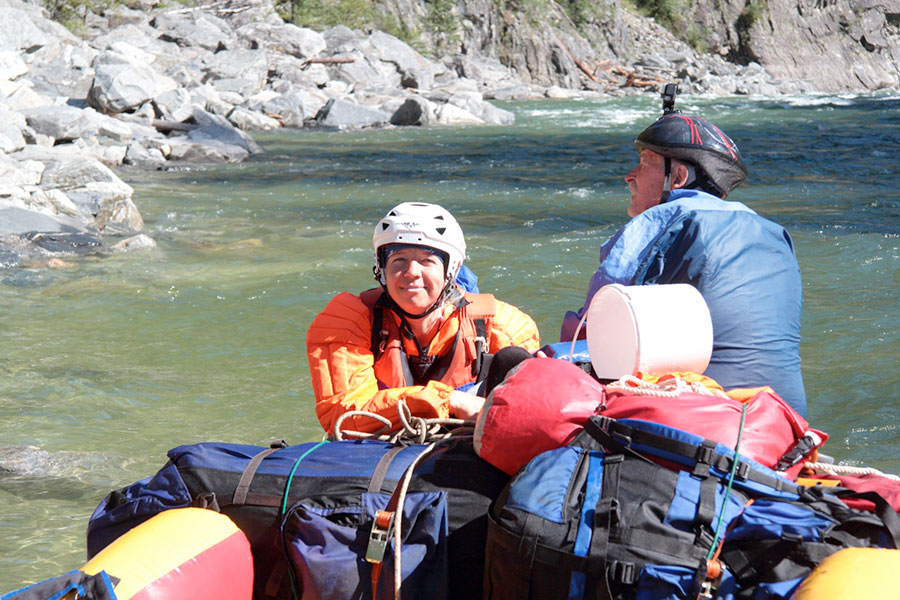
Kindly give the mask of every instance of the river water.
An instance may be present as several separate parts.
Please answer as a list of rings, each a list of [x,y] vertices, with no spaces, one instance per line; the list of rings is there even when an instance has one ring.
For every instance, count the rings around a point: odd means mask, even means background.
[[[162,173],[123,171],[158,248],[147,252],[72,260],[73,268],[0,270],[0,466],[17,469],[0,475],[0,593],[79,567],[84,561],[84,535],[89,514],[109,491],[150,475],[164,465],[166,450],[181,444],[215,440],[263,445],[278,437],[294,443],[319,439],[304,350],[304,334],[311,320],[336,292],[371,287],[371,235],[374,222],[396,203],[413,199],[442,203],[457,216],[467,236],[470,261],[481,288],[533,314],[545,342],[556,342],[562,312],[580,305],[602,241],[626,220],[627,191],[621,177],[635,164],[634,136],[659,115],[659,100],[651,93],[647,98],[509,103],[518,120],[512,127],[445,127],[342,133],[287,131],[257,135],[268,154],[245,163]],[[900,95],[811,97],[773,100],[679,98],[679,107],[710,118],[738,142],[752,174],[732,196],[785,226],[793,235],[804,279],[803,355],[810,423],[832,435],[825,450],[842,462],[900,473],[900,405],[897,401],[900,305]]]

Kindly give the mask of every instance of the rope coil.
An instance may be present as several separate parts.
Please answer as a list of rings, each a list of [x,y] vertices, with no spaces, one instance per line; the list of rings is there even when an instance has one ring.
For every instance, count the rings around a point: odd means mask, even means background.
[[[900,481],[900,476],[892,474],[887,474],[877,469],[869,467],[857,467],[846,465],[839,465],[830,463],[816,462],[807,462],[804,466],[817,472],[822,472],[833,475],[845,474],[856,475],[865,475],[870,474],[882,476],[895,481]]]
[[[685,393],[694,393],[724,398],[729,398],[723,391],[716,389],[711,389],[699,382],[689,382],[676,375],[669,379],[656,383],[652,383],[631,375],[626,375],[618,380],[610,383],[605,386],[608,391],[621,391],[633,395],[651,396],[665,398],[673,398]]]
[[[397,431],[391,431],[395,426],[391,420],[381,415],[366,411],[348,411],[339,416],[335,423],[332,439],[342,441],[348,438],[361,439],[369,439],[394,443],[402,440],[410,443],[423,444],[452,437],[472,435],[474,431],[475,421],[452,418],[426,418],[413,415],[402,398],[397,405],[400,427]],[[365,432],[349,429],[343,429],[343,422],[352,417],[362,417],[374,419],[383,425],[375,432]]]

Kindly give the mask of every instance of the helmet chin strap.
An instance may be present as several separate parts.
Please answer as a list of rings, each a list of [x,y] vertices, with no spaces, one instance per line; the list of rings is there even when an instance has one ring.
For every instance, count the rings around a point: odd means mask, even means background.
[[[664,157],[664,163],[665,177],[664,181],[663,190],[660,199],[660,204],[664,203],[668,200],[671,190],[670,186],[671,184],[671,159],[668,157]]]

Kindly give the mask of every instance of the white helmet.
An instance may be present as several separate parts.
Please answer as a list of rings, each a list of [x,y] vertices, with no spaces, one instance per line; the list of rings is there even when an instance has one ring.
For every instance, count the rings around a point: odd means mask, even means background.
[[[419,202],[406,202],[398,205],[389,211],[376,225],[373,240],[375,256],[375,277],[384,284],[381,247],[391,244],[409,244],[429,247],[446,253],[448,260],[446,271],[446,279],[450,282],[454,281],[462,263],[465,258],[466,246],[462,230],[451,213],[439,205]]]

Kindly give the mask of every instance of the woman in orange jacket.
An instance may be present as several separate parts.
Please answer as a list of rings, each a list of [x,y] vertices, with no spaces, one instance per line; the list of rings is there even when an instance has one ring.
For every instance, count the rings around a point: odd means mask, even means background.
[[[397,403],[403,399],[413,415],[429,418],[474,418],[485,399],[455,388],[483,379],[490,356],[506,346],[519,346],[528,352],[536,352],[540,344],[537,326],[526,313],[487,294],[464,293],[455,281],[465,256],[466,246],[461,228],[450,213],[436,204],[404,203],[394,208],[376,225],[373,241],[375,253],[375,278],[382,286],[356,295],[346,292],[336,295],[312,323],[307,333],[307,350],[318,417],[324,429],[331,434],[337,419],[347,411],[364,411],[378,414],[398,425]],[[355,416],[345,421],[345,428],[362,431],[375,431],[382,425],[373,419]]]

